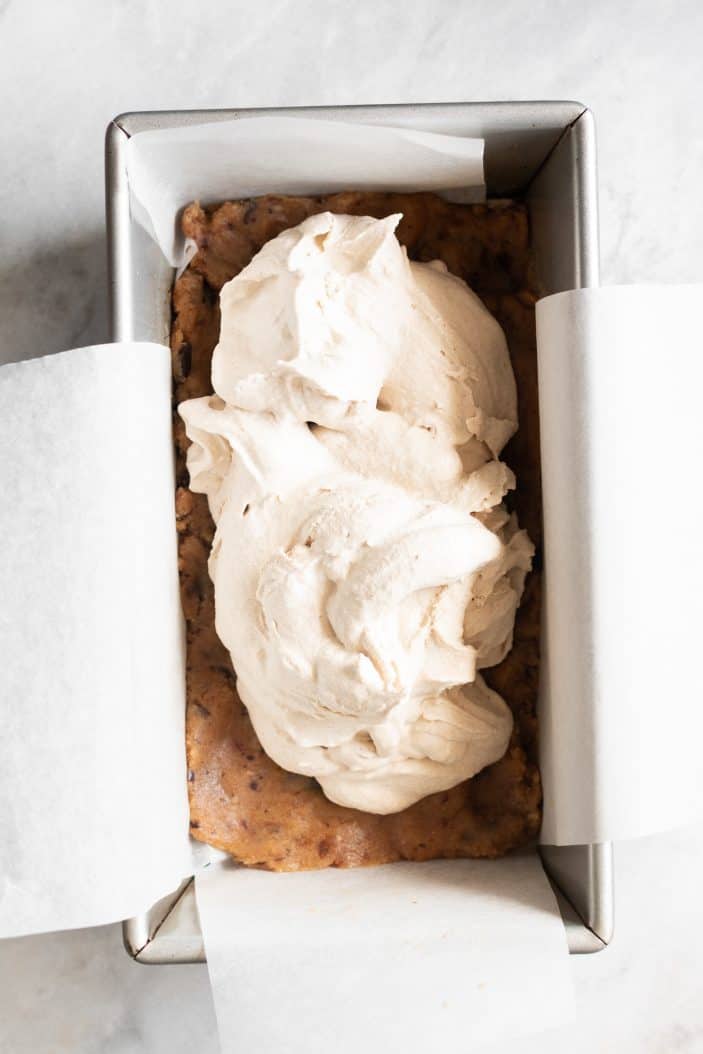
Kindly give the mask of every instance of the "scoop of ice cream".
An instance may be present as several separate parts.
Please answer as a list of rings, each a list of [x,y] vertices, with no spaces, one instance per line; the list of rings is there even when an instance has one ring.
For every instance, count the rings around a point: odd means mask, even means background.
[[[509,709],[477,671],[501,660],[511,645],[514,617],[533,550],[529,540],[500,504],[515,480],[496,456],[517,425],[515,385],[503,332],[472,291],[440,264],[410,264],[394,233],[399,216],[383,220],[325,214],[312,217],[268,243],[245,270],[223,288],[221,335],[212,362],[214,397],[186,401],[180,408],[191,442],[188,458],[192,489],[206,494],[217,527],[209,565],[215,587],[217,632],[232,655],[240,693],[265,751],[284,768],[317,778],[330,800],[367,811],[388,814],[469,777],[504,754],[513,725]]]

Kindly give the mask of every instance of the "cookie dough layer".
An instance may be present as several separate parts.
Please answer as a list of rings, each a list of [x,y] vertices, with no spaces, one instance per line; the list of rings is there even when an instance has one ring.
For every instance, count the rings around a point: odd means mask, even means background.
[[[244,864],[283,871],[381,864],[401,859],[426,860],[441,857],[495,857],[532,839],[539,828],[541,793],[536,758],[536,702],[539,656],[539,573],[530,574],[516,622],[514,647],[500,666],[482,671],[488,684],[501,694],[513,712],[516,724],[506,757],[452,790],[431,796],[395,815],[377,816],[331,804],[314,780],[284,771],[263,752],[237,693],[230,658],[214,630],[214,594],[206,566],[214,529],[204,496],[190,493],[185,465],[186,439],[180,419],[174,414],[178,486],[176,498],[181,592],[187,627],[187,743],[191,830],[195,837],[227,851]],[[204,209],[194,203],[183,212],[183,231],[199,248],[174,287],[171,339],[175,403],[211,393],[210,362],[219,332],[218,294],[224,283],[240,272],[268,239],[320,211],[381,217],[400,211],[404,217],[396,233],[414,260],[442,259],[453,273],[466,280],[504,327],[518,386],[520,428],[502,455],[517,475],[518,489],[508,500],[539,550],[541,535],[534,298],[529,290],[527,213],[522,205],[507,202],[468,206],[447,203],[432,194],[344,193],[322,197],[262,197]]]

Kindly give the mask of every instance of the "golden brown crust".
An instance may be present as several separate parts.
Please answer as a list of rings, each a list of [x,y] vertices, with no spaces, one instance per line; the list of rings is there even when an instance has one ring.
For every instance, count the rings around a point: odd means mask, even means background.
[[[495,857],[534,838],[539,825],[541,792],[536,760],[536,700],[539,654],[539,575],[531,574],[516,622],[514,647],[502,664],[484,672],[488,683],[503,695],[515,715],[515,727],[507,756],[472,779],[445,793],[432,795],[398,814],[382,817],[345,808],[327,801],[316,781],[281,770],[263,751],[237,693],[230,658],[214,631],[214,595],[206,567],[213,531],[205,497],[187,491],[186,440],[179,417],[173,415],[178,467],[177,516],[182,601],[187,623],[187,743],[191,830],[195,837],[227,851],[247,865],[286,871],[336,866],[346,867],[442,857]],[[217,295],[223,284],[240,271],[268,239],[322,210],[380,217],[396,212],[404,213],[397,234],[415,260],[441,259],[481,296],[506,330],[518,384],[521,426],[504,455],[519,479],[513,504],[538,548],[541,534],[534,322],[534,299],[528,289],[528,230],[526,209],[515,202],[473,206],[450,204],[431,194],[345,193],[322,197],[263,197],[204,209],[195,202],[183,212],[183,230],[199,247],[189,266],[174,286],[171,340],[174,376],[174,402],[210,393],[210,361],[220,328]]]

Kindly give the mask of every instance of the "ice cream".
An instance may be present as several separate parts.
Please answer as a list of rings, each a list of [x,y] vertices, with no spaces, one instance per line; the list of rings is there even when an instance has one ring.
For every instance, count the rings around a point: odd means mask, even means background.
[[[207,494],[216,529],[209,565],[215,588],[217,632],[232,655],[239,692],[266,753],[287,770],[315,777],[330,800],[377,814],[396,812],[430,793],[450,788],[503,756],[513,722],[506,703],[485,685],[479,671],[500,661],[511,646],[514,617],[532,555],[532,544],[501,503],[515,479],[497,455],[517,426],[515,385],[503,332],[475,295],[440,263],[411,263],[394,235],[399,215],[380,220],[323,213],[274,238],[221,293],[221,334],[212,363],[213,397],[187,401],[179,408],[192,444],[187,455],[192,489]]]

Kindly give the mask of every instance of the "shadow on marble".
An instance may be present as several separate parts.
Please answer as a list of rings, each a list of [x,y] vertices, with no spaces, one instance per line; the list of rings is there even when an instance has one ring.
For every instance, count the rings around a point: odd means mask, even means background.
[[[8,252],[0,262],[0,363],[16,361],[108,340],[106,239],[104,231],[96,230],[77,238],[56,242],[52,241]]]

